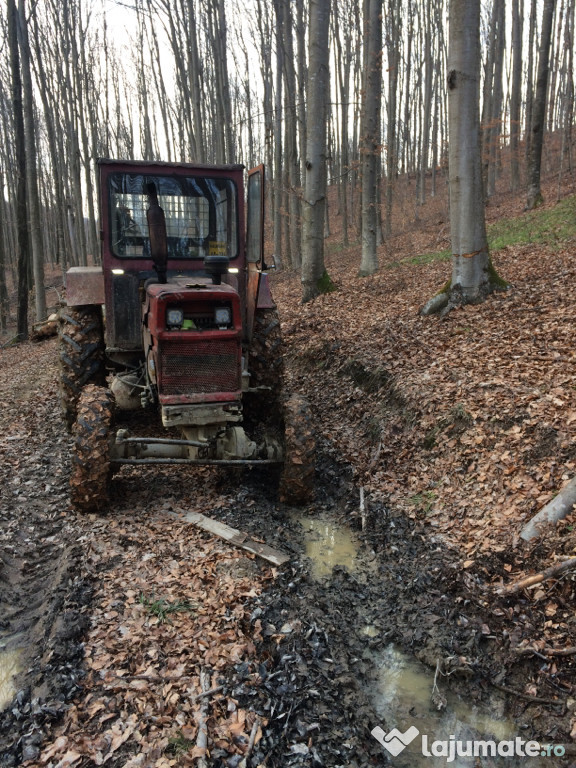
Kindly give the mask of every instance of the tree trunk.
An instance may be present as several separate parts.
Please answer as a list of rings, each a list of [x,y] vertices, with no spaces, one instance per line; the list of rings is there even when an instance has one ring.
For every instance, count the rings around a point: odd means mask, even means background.
[[[349,218],[348,205],[348,191],[351,177],[350,170],[349,145],[349,119],[350,79],[352,55],[352,40],[350,26],[346,17],[344,20],[344,25],[340,26],[340,14],[343,8],[337,4],[334,10],[334,39],[336,47],[336,68],[338,79],[338,90],[340,101],[340,177],[339,181],[342,229],[342,240],[345,247],[349,245],[348,222]]]
[[[28,24],[26,18],[25,0],[19,0],[19,30],[20,52],[24,101],[24,108],[23,115],[24,119],[27,184],[27,191],[29,207],[29,227],[35,294],[35,314],[37,323],[46,319],[46,304],[44,282],[44,249],[41,229],[36,150],[36,139],[34,127],[34,106],[30,50],[28,32]]]
[[[491,24],[489,49],[484,88],[482,128],[483,142],[483,153],[486,171],[484,176],[485,190],[487,197],[491,197],[495,192],[496,169],[499,156],[499,145],[501,129],[501,114],[503,91],[502,81],[505,40],[505,13],[504,0],[494,0]]]
[[[452,247],[452,275],[448,307],[481,301],[503,281],[498,278],[491,264],[486,235],[482,175],[479,108],[480,58],[480,0],[451,0],[450,7],[448,78],[450,214]],[[421,311],[426,314],[439,309],[436,296]]]
[[[533,110],[531,130],[531,144],[528,170],[529,182],[528,198],[526,208],[530,210],[542,204],[543,200],[540,181],[542,153],[546,111],[546,99],[548,82],[550,45],[555,4],[555,0],[544,0],[540,46],[538,64],[536,87]]]
[[[535,40],[536,18],[536,10],[537,0],[531,0],[529,20],[528,43],[528,54],[527,69],[525,93],[526,94],[525,123],[525,151],[526,165],[528,168],[531,149],[531,135],[534,95],[533,91],[534,77],[534,52]]]
[[[28,325],[28,273],[30,261],[30,252],[27,221],[27,193],[24,125],[22,98],[22,87],[20,69],[20,60],[18,42],[18,11],[14,0],[8,0],[7,5],[8,27],[8,43],[10,54],[10,61],[12,84],[12,103],[14,115],[14,135],[17,172],[16,213],[18,240],[18,278],[17,335],[19,340],[26,340],[29,334]]]
[[[398,158],[396,149],[397,139],[397,97],[400,59],[400,52],[398,44],[401,32],[401,10],[399,0],[390,0],[388,7],[386,34],[386,44],[388,59],[388,100],[386,113],[387,117],[387,136],[385,206],[384,229],[385,235],[390,236],[392,229],[392,209],[395,181],[398,168]]]
[[[382,66],[382,0],[366,0],[365,5],[366,16],[364,21],[366,54],[366,63],[363,93],[362,135],[361,140],[362,164],[362,228],[361,232],[362,252],[359,276],[367,276],[375,273],[378,268],[377,243],[378,227],[378,200],[380,137],[381,82]]]
[[[512,0],[512,54],[513,60],[511,92],[510,99],[510,145],[511,167],[511,191],[517,191],[520,185],[519,145],[522,75],[522,40],[523,18],[520,8],[520,0]]]
[[[324,265],[324,228],[326,193],[326,101],[329,97],[329,53],[328,36],[330,9],[330,0],[310,0],[309,58],[307,90],[306,129],[306,164],[305,191],[303,205],[303,237],[302,270],[303,302],[309,301],[328,289],[330,285]]]
[[[305,4],[304,0],[296,0],[296,21],[295,25],[296,37],[296,58],[297,62],[298,114],[299,152],[301,168],[300,171],[300,177],[302,181],[306,178],[306,169],[305,165],[306,151],[306,88],[307,76],[306,43]]]
[[[431,17],[431,0],[425,3],[425,19],[423,60],[422,64],[424,72],[422,101],[422,132],[421,151],[419,173],[419,205],[424,205],[426,198],[426,175],[428,171],[429,159],[429,150],[433,92],[432,30]]]
[[[0,201],[0,330],[5,331],[7,326],[8,314],[9,309],[8,300],[8,295],[6,281],[6,242],[3,231],[5,223],[4,210],[4,197],[2,193]],[[3,173],[0,173],[0,189],[4,189]]]
[[[449,63],[448,67],[449,111],[449,168],[451,233],[453,260],[451,292],[460,294],[462,303],[476,301],[488,292],[490,284],[488,271],[489,257],[486,233],[481,165],[479,118],[480,51],[479,45],[480,0],[450,0]]]
[[[290,0],[281,0],[284,4],[284,58],[286,105],[287,114],[286,125],[286,146],[285,150],[288,184],[287,188],[289,221],[289,233],[291,264],[292,268],[300,270],[302,261],[301,252],[301,207],[300,188],[301,184],[297,142],[297,113],[296,72],[294,63],[293,27]]]
[[[282,159],[283,159],[282,120],[283,95],[282,91],[283,77],[283,29],[284,25],[282,0],[274,0],[276,48],[275,92],[274,105],[274,202],[273,218],[274,232],[274,255],[277,266],[282,267],[284,256],[282,245],[283,208]]]

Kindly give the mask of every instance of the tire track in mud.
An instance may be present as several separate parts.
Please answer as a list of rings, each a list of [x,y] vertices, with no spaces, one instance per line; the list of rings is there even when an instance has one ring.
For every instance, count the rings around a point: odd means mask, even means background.
[[[471,596],[466,575],[457,570],[458,558],[416,524],[385,509],[374,510],[371,531],[361,539],[377,562],[378,571],[364,581],[338,567],[324,583],[315,583],[303,555],[305,533],[288,515],[290,510],[278,504],[269,473],[249,472],[231,482],[228,473],[206,472],[188,484],[183,473],[153,468],[144,472],[126,467],[113,482],[114,504],[130,512],[136,526],[141,509],[197,504],[199,492],[218,518],[288,552],[293,560],[266,594],[254,602],[253,615],[264,626],[264,641],[255,659],[238,665],[222,684],[243,705],[270,722],[250,762],[255,765],[264,761],[271,768],[325,766],[356,768],[387,763],[369,728],[378,722],[368,691],[375,675],[372,654],[393,641],[428,661],[471,653],[476,680],[458,683],[469,697],[485,698],[487,687],[484,683],[502,662],[502,656],[478,646],[485,611],[468,606],[468,625],[458,625],[458,615]],[[89,622],[91,591],[80,548],[93,536],[93,525],[70,512],[68,488],[70,439],[65,433],[58,405],[55,343],[49,342],[0,351],[0,386],[4,396],[0,417],[0,670],[2,662],[2,647],[23,647],[15,700],[0,713],[0,766],[14,766],[37,759],[54,722],[80,690],[84,657],[82,641]],[[325,443],[320,458],[317,501],[306,510],[351,522],[353,509],[357,509],[357,489],[337,461],[337,454]],[[214,757],[214,768],[233,765],[226,754]],[[377,635],[366,639],[361,629],[374,626]],[[124,766],[125,755],[107,764]]]
[[[11,669],[4,669],[4,697],[11,699],[0,713],[0,765],[11,766],[36,757],[47,726],[61,713],[78,688],[82,658],[80,639],[88,621],[82,612],[89,601],[90,588],[79,576],[79,548],[76,542],[79,532],[73,517],[67,514],[68,501],[67,472],[68,439],[63,430],[57,399],[54,341],[39,344],[29,344],[2,351],[0,379],[3,401],[0,417],[0,480],[2,491],[0,506],[0,676],[4,660],[15,660],[15,677],[11,679]]]

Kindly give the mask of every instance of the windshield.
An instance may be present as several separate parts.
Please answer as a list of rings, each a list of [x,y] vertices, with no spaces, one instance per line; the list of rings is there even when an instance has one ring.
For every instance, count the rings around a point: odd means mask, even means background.
[[[146,190],[149,183],[155,184],[158,194],[158,201],[164,212],[166,223],[168,259],[202,259],[207,255],[225,255],[232,260],[238,255],[236,188],[231,180],[219,178],[173,176],[162,176],[146,174],[117,173],[109,176],[109,194],[111,233],[111,246],[114,256],[122,258],[151,258],[146,214],[149,204]]]

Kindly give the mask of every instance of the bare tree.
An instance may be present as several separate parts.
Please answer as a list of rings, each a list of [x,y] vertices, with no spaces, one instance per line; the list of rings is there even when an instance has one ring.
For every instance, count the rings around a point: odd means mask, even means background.
[[[541,163],[546,111],[546,101],[548,82],[550,47],[555,4],[555,0],[544,0],[536,85],[531,130],[531,148],[528,165],[529,185],[527,204],[527,209],[532,209],[539,205],[543,202],[540,179],[541,173]]]
[[[12,85],[12,102],[14,118],[14,135],[17,172],[16,214],[18,241],[18,287],[17,332],[18,339],[22,341],[28,339],[28,272],[30,261],[30,253],[27,216],[27,184],[24,123],[22,97],[22,89],[18,35],[18,11],[14,0],[8,0],[7,6],[8,24],[8,41],[10,54]]]
[[[303,302],[309,301],[332,287],[324,265],[324,230],[326,195],[326,104],[329,88],[329,53],[328,36],[330,12],[330,0],[310,0],[309,53],[307,91],[306,128],[307,137],[305,190],[303,204],[303,239],[302,270]]]
[[[512,0],[512,54],[513,58],[512,67],[512,77],[510,99],[510,146],[511,168],[511,187],[514,192],[518,189],[520,182],[519,147],[521,102],[522,70],[522,44],[523,16],[521,10],[524,4],[524,0]]]
[[[274,101],[274,172],[273,176],[274,198],[273,224],[274,228],[274,253],[277,264],[281,266],[284,256],[282,249],[283,201],[282,165],[283,157],[282,126],[283,122],[283,88],[284,50],[283,46],[284,24],[284,6],[281,0],[274,0],[276,48],[275,96]]]
[[[378,268],[377,246],[379,197],[378,192],[379,182],[380,124],[382,62],[382,0],[365,0],[365,32],[366,54],[365,82],[363,92],[362,137],[362,252],[359,276],[365,276],[375,273]]]
[[[283,40],[284,56],[285,108],[286,112],[285,127],[286,134],[285,141],[285,155],[287,166],[287,185],[289,228],[289,246],[291,266],[295,269],[300,269],[302,260],[301,251],[301,180],[298,154],[297,117],[297,87],[294,48],[293,33],[293,23],[290,0],[282,0],[284,7],[284,33]]]
[[[399,41],[401,37],[401,5],[400,0],[389,0],[386,17],[386,39],[388,82],[388,97],[386,113],[387,118],[386,141],[386,176],[384,230],[386,235],[390,235],[392,230],[392,207],[395,181],[398,168],[397,136],[398,114],[397,108],[398,102],[398,92],[399,68],[401,63]]]
[[[40,208],[38,184],[36,142],[34,112],[34,105],[30,51],[26,13],[25,0],[19,0],[19,43],[23,90],[23,109],[26,162],[29,230],[32,258],[35,300],[35,314],[37,322],[46,318],[46,302],[44,284],[44,251],[40,220]]]
[[[333,16],[336,68],[338,83],[338,90],[340,101],[340,161],[339,184],[343,238],[343,242],[346,247],[349,243],[349,212],[348,191],[350,184],[349,126],[350,120],[350,83],[352,59],[352,34],[353,26],[348,23],[347,7],[341,2],[335,2]],[[344,22],[341,26],[340,15]]]
[[[491,263],[486,234],[482,174],[479,103],[480,83],[480,46],[479,37],[480,15],[480,0],[450,0],[450,12],[448,78],[450,213],[452,249],[452,275],[449,289],[430,300],[421,311],[426,314],[462,304],[477,303],[498,287],[502,288],[506,285],[497,275]]]
[[[504,0],[494,0],[492,10],[484,84],[482,126],[485,194],[489,197],[493,196],[495,189],[496,171],[499,154],[499,144],[501,132],[501,128],[503,89],[503,68],[505,44],[505,7]]]

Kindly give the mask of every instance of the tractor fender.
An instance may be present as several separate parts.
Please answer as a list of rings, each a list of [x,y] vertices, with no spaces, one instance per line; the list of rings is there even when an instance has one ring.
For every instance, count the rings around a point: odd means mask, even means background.
[[[276,306],[271,294],[269,280],[269,276],[267,272],[261,272],[260,276],[257,300],[257,304],[256,305],[257,309],[274,309]]]
[[[101,267],[71,267],[66,273],[66,301],[69,306],[94,305],[103,305],[105,301],[103,272]]]

